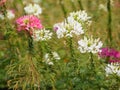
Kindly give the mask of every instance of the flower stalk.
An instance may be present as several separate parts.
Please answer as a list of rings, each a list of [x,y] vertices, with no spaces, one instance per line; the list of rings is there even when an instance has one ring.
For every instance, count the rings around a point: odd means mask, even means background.
[[[91,65],[91,69],[94,69],[95,68],[94,64],[93,55],[94,54],[90,53],[90,59]]]
[[[63,11],[64,17],[65,19],[67,16],[67,12],[63,3],[63,0],[59,0],[62,11]]]
[[[68,39],[68,43],[70,51],[70,57],[72,58],[70,58],[73,62],[75,59],[75,54],[73,46],[72,37],[69,37]]]
[[[107,4],[108,16],[108,22],[107,26],[108,32],[108,40],[109,38],[108,42],[110,45],[111,47],[112,41],[112,28],[111,23],[112,25],[112,20],[111,7],[111,0],[107,0]]]
[[[79,5],[81,10],[84,10],[82,3],[82,1],[80,0],[78,0]]]

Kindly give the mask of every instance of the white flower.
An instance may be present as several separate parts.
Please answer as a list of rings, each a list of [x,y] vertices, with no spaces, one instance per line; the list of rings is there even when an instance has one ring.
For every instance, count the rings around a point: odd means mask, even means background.
[[[105,10],[103,11],[107,12],[107,7],[105,5],[101,4],[99,6],[99,10]]]
[[[101,50],[100,49],[102,46],[103,45],[101,41],[99,41],[99,38],[94,40],[92,37],[92,35],[90,38],[84,37],[85,38],[78,41],[79,46],[78,49],[79,49],[81,53],[85,53],[89,52],[93,53],[97,53]]]
[[[60,57],[57,52],[52,52],[53,56],[54,59],[59,60],[60,60]]]
[[[60,57],[57,52],[52,52],[52,58],[49,53],[46,53],[44,57],[44,62],[49,65],[54,65],[53,60],[53,59],[58,60],[60,60]]]
[[[76,11],[78,12],[74,12],[70,13],[70,17],[72,17],[77,21],[81,23],[82,22],[87,22],[92,18],[88,16],[86,12],[87,11]]]
[[[115,74],[119,76],[120,76],[120,64],[116,63],[110,63],[112,64],[108,64],[105,69],[105,70],[107,76],[110,74]]]
[[[13,10],[7,10],[7,14],[6,15],[9,20],[14,19],[15,18],[15,14],[14,14]],[[5,18],[3,14],[0,14],[0,19],[4,20]]]
[[[91,21],[89,19],[92,17],[88,17],[87,13],[84,11],[80,11],[71,13],[70,14],[66,19],[66,20],[63,21],[63,22],[55,24],[54,27],[55,30],[58,38],[69,37],[73,37],[73,35],[78,35],[76,36],[83,34],[84,34],[85,30],[86,27],[89,26]]]
[[[35,41],[45,41],[51,39],[53,34],[53,33],[49,31],[51,30],[42,29],[40,30],[34,30],[34,32],[32,36]]]
[[[0,13],[0,19],[3,20],[4,20],[4,15]]]
[[[7,10],[7,18],[10,20],[16,17],[15,16],[15,15],[13,11],[11,10]]]
[[[42,11],[41,7],[37,4],[30,4],[25,7],[24,8],[24,9],[27,14],[30,14],[35,15],[39,17],[39,16],[42,12]]]
[[[65,36],[66,32],[65,25],[64,27],[64,22],[60,23],[58,23],[54,25],[54,29],[56,32],[58,38],[61,38]]]

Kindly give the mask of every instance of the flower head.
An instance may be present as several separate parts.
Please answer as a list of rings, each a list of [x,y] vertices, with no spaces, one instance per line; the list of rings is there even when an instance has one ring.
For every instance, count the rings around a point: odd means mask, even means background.
[[[15,18],[15,15],[14,10],[5,10],[7,11],[6,14],[7,19],[9,19],[10,20]],[[4,20],[5,18],[5,17],[1,12],[0,14],[0,19]]]
[[[40,30],[34,30],[33,35],[32,36],[35,41],[40,41],[38,40],[43,41],[44,41],[48,40],[52,38],[52,34],[54,33],[50,32],[50,30],[42,29]]]
[[[114,58],[120,57],[119,56],[119,52],[116,50],[112,48],[104,47],[105,48],[101,48],[101,52],[99,52],[99,56],[103,58],[109,57]]]
[[[111,74],[115,74],[119,76],[120,76],[120,63],[115,62],[113,63],[107,64],[107,67],[106,65],[105,71],[107,76]]]
[[[55,29],[58,38],[69,37],[73,37],[73,35],[79,35],[84,34],[86,28],[90,23],[91,22],[90,19],[92,17],[88,17],[87,13],[84,11],[76,11],[78,12],[74,12],[70,13],[70,14],[63,22],[55,24],[54,27],[54,31]]]
[[[53,59],[54,60],[60,60],[60,57],[57,52],[52,52],[52,56],[51,58],[49,53],[46,53],[44,57],[44,62],[49,65],[54,65]]]
[[[11,20],[11,19],[15,18],[15,15],[13,10],[7,10],[7,18]]]
[[[30,15],[34,15],[39,17],[39,16],[42,12],[42,11],[41,7],[37,4],[29,4],[28,6],[24,7],[25,12]]]
[[[25,30],[29,31],[32,35],[33,31],[31,32],[30,30],[38,29],[42,29],[43,27],[40,20],[35,16],[31,15],[25,15],[27,16],[23,16],[19,18],[16,20],[17,28],[18,31]]]
[[[85,38],[78,41],[79,46],[78,49],[79,49],[81,53],[91,52],[92,53],[96,53],[100,52],[100,48],[101,48],[103,44],[99,39],[100,38],[96,39],[93,39],[92,35],[90,38],[84,37]]]

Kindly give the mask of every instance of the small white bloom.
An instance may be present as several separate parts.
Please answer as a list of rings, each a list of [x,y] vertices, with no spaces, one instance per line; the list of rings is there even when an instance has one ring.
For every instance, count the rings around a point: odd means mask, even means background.
[[[52,52],[53,56],[54,59],[59,60],[60,60],[60,57],[57,52]]]
[[[50,32],[50,30],[40,29],[42,30],[35,30],[32,36],[35,41],[45,41],[51,39],[53,34],[54,33]]]
[[[10,20],[16,17],[15,16],[15,15],[13,11],[11,10],[7,10],[7,18]]]
[[[65,25],[64,27],[64,22],[60,23],[58,23],[54,25],[54,29],[56,32],[58,38],[61,38],[65,36],[66,32]]]
[[[9,20],[14,19],[15,18],[15,14],[14,14],[13,10],[7,10],[7,14],[6,15]],[[4,20],[5,18],[3,14],[1,12],[0,14],[0,19]]]
[[[79,46],[78,49],[79,49],[81,53],[85,53],[89,52],[93,53],[97,53],[101,50],[100,49],[102,46],[103,45],[101,41],[98,40],[100,39],[96,39],[94,40],[92,36],[90,38],[84,37],[85,38],[78,41]]]
[[[3,20],[4,20],[4,15],[0,13],[0,19]]]
[[[108,64],[105,69],[106,75],[107,76],[110,74],[115,74],[119,76],[120,76],[120,64],[116,63],[110,63],[112,64]]]
[[[54,57],[51,57],[49,53],[46,53],[44,57],[44,62],[49,65],[54,65],[53,60],[60,60],[60,57],[57,52],[52,52],[52,56]]]
[[[107,12],[107,7],[105,5],[101,4],[99,6],[99,10],[105,10],[103,11]]]
[[[78,12],[73,12],[69,14],[71,15],[69,16],[74,17],[75,20],[81,23],[82,22],[87,22],[92,18],[88,16],[86,12],[87,11],[76,11]]]
[[[42,11],[41,7],[37,4],[29,4],[25,7],[24,8],[24,9],[26,13],[32,15],[30,14],[38,16],[39,18],[39,16],[42,12]]]

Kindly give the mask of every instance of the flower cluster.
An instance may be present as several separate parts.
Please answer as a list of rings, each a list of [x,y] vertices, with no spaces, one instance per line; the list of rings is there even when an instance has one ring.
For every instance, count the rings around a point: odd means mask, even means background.
[[[100,48],[101,48],[103,44],[99,39],[100,38],[96,39],[93,39],[92,35],[90,38],[84,37],[85,38],[78,41],[79,46],[78,49],[79,49],[81,53],[91,52],[92,53],[96,53],[100,52]]]
[[[119,76],[120,76],[120,52],[112,48],[104,47],[105,48],[101,48],[101,52],[98,53],[101,58],[108,58],[109,59],[108,62],[107,67],[106,65],[105,71],[107,76],[110,74],[115,74]]]
[[[14,10],[7,10],[6,17],[10,20],[15,18],[15,15]],[[0,19],[4,20],[5,17],[4,16],[1,12],[0,14]]]
[[[27,16],[23,16],[19,18],[16,20],[17,28],[18,31],[25,30],[29,31],[30,34],[33,34],[33,30],[36,29],[42,29],[43,27],[40,20],[35,16],[31,15],[25,15]]]
[[[50,30],[42,29],[40,30],[35,30],[32,36],[35,41],[40,41],[38,40],[43,41],[44,41],[48,40],[52,38],[52,34],[54,33],[50,32]]]
[[[51,58],[49,53],[46,53],[44,57],[44,62],[49,65],[54,65],[54,64]],[[53,59],[56,60],[60,60],[60,57],[57,52],[52,52]]]
[[[105,69],[106,74],[107,76],[111,74],[115,74],[119,76],[120,76],[120,60],[117,62],[113,62],[109,64],[108,63]]]
[[[27,5],[25,8],[24,6],[25,13],[26,13],[30,15],[34,15],[38,17],[39,17],[39,16],[42,12],[42,11],[41,7],[37,4],[31,4]]]
[[[71,13],[70,14],[64,22],[58,23],[54,25],[54,29],[56,32],[58,38],[69,37],[73,37],[73,35],[79,35],[84,34],[85,30],[85,28],[86,24],[90,24],[91,21],[90,20],[89,21],[90,17],[88,17],[87,13],[84,11],[80,11]]]
[[[112,48],[104,47],[105,48],[101,48],[101,52],[99,52],[99,56],[103,58],[108,58],[106,57],[115,58],[120,58],[120,52]]]

